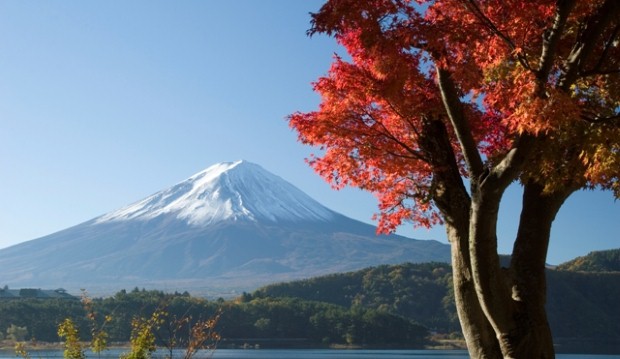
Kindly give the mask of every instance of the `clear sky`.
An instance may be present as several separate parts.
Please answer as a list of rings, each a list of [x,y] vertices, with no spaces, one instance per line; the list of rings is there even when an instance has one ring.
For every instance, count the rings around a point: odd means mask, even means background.
[[[284,119],[289,113],[314,110],[320,101],[309,84],[327,71],[334,53],[345,54],[330,37],[306,37],[310,12],[318,10],[323,1],[307,0],[216,1],[202,0],[167,1],[155,0],[109,1],[84,1],[0,0],[0,248],[34,239],[85,221],[141,199],[174,184],[215,163],[243,159],[254,162],[287,180],[326,206],[353,218],[370,223],[377,206],[372,195],[353,189],[334,192],[303,161],[313,150],[298,143]],[[556,264],[596,250],[620,247],[620,206],[609,193],[581,192],[569,199],[554,224],[548,262]],[[503,205],[498,235],[502,254],[510,251],[519,213],[519,188],[511,188]],[[398,232],[414,238],[446,241],[443,228],[414,230],[408,225]]]

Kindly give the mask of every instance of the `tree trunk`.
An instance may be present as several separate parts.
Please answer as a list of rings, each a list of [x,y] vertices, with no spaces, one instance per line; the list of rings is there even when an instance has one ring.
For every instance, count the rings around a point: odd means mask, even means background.
[[[511,298],[509,287],[506,276],[500,267],[499,258],[497,251],[496,227],[501,196],[503,189],[483,187],[473,182],[472,188],[473,196],[470,216],[469,247],[472,275],[477,296],[483,311],[493,328],[504,358],[515,358],[512,337],[513,333],[518,330],[518,325],[513,316],[514,310],[514,304]]]
[[[544,266],[551,224],[563,201],[573,191],[565,190],[557,193],[545,194],[540,186],[533,184],[524,185],[523,208],[510,271],[500,268],[497,246],[496,227],[500,202],[505,189],[511,181],[514,165],[507,165],[503,174],[487,173],[482,177],[471,180],[471,198],[465,187],[457,167],[455,158],[444,123],[434,119],[428,119],[423,129],[424,135],[419,143],[428,155],[435,172],[432,189],[433,200],[443,215],[452,253],[453,282],[456,306],[463,332],[471,358],[554,358],[553,346],[545,311],[545,291]]]
[[[498,191],[485,192],[484,188],[473,195],[470,222],[469,254],[471,258],[471,271],[476,294],[483,312],[493,329],[504,358],[527,359],[549,359],[554,358],[553,342],[545,311],[546,294],[545,263],[552,222],[564,201],[575,189],[562,189],[549,193],[545,193],[542,186],[534,183],[529,183],[524,186],[523,203],[519,226],[509,270],[500,268],[497,250],[496,227],[500,196]]]
[[[436,204],[444,216],[447,234],[451,247],[451,251],[455,302],[461,326],[468,348],[471,357],[477,359],[494,359],[502,357],[494,332],[482,310],[475,291],[471,270],[471,264],[469,250],[470,199],[461,177],[445,125],[442,121],[435,119],[428,119],[424,124],[423,131],[425,135],[420,141],[421,147],[429,154],[429,161],[435,169],[435,173],[432,196]]]
[[[516,358],[554,358],[553,341],[545,310],[546,296],[546,277],[545,273],[547,252],[552,223],[561,206],[574,189],[564,189],[549,193],[545,193],[542,186],[534,183],[528,183],[524,188],[522,211],[517,235],[513,250],[510,271],[512,282],[512,300],[517,303],[515,317],[519,330],[513,336]]]
[[[468,349],[471,358],[478,359],[488,359],[503,358],[493,330],[482,310],[475,291],[474,284],[471,272],[470,261],[468,247],[469,248],[467,230],[459,231],[455,228],[447,225],[447,232],[451,245],[451,254],[455,302],[458,315],[462,330]]]

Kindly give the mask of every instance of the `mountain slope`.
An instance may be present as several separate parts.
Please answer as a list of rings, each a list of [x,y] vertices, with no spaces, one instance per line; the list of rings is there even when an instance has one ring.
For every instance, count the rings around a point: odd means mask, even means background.
[[[157,193],[143,200],[98,218],[97,223],[132,219],[147,220],[163,215],[171,214],[191,225],[202,226],[224,220],[244,220],[274,222],[287,221],[329,220],[336,214],[323,206],[289,183],[263,169],[258,165],[244,161],[216,164],[180,183],[168,189]]]
[[[244,300],[263,298],[296,298],[339,305],[347,308],[360,307],[386,311],[406,318],[443,333],[459,332],[460,328],[454,304],[450,264],[441,263],[407,263],[398,265],[384,265],[351,272],[334,274],[302,280],[265,286],[245,296]],[[620,294],[620,272],[590,273],[549,269],[547,273],[547,313],[557,349],[562,352],[609,353],[620,353],[620,308],[617,304]]]
[[[433,261],[449,261],[449,246],[435,241],[421,241],[393,235],[377,237],[373,226],[348,218],[323,206],[286,181],[257,165],[243,161],[214,165],[184,181],[135,203],[81,224],[47,236],[0,250],[0,284],[18,287],[64,288],[70,290],[86,288],[91,292],[107,293],[135,286],[206,293],[215,290],[221,293],[252,289],[264,284],[337,272],[354,270],[373,265]]]
[[[598,272],[620,272],[620,249],[612,249],[614,250],[595,251],[590,253],[585,256],[578,257],[570,261],[560,264],[557,268],[558,270],[573,271]]]

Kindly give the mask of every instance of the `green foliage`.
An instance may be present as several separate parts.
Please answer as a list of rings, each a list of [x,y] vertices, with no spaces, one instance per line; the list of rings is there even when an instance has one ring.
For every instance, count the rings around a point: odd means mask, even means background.
[[[428,332],[425,328],[397,315],[366,308],[347,308],[337,305],[294,298],[255,298],[248,302],[242,303],[228,303],[223,309],[220,330],[223,337],[231,338],[247,338],[282,339],[305,338],[315,345],[328,344],[352,344],[370,346],[382,346],[421,347]]]
[[[274,297],[294,297],[330,303],[346,307],[361,307],[387,312],[413,320],[429,328],[447,333],[460,330],[453,299],[451,269],[447,263],[430,263],[410,264],[390,266],[386,265],[364,269],[356,272],[338,274],[298,281],[267,286],[253,292],[255,298]]]
[[[11,340],[15,342],[20,342],[25,340],[28,334],[28,330],[26,326],[21,327],[14,324],[11,324],[6,330],[7,335],[7,339]]]
[[[372,347],[423,347],[429,329],[442,333],[459,333],[460,329],[455,309],[450,265],[442,263],[426,263],[375,267],[353,272],[267,286],[231,301],[212,301],[183,294],[141,290],[121,291],[110,297],[90,299],[85,304],[74,300],[30,299],[0,301],[0,331],[11,337],[21,328],[25,329],[17,339],[26,340],[36,337],[38,341],[57,342],[56,327],[66,318],[72,318],[76,327],[91,329],[77,334],[83,342],[91,341],[91,348],[104,350],[108,342],[129,342],[133,337],[139,347],[148,348],[154,345],[172,350],[178,348],[213,348],[220,335],[229,343],[243,344],[249,338],[261,339],[263,348],[303,338],[302,345],[323,346],[334,344],[351,344]],[[548,314],[555,338],[599,338],[620,341],[620,307],[616,304],[620,295],[620,272],[592,273],[549,270],[548,275]],[[136,350],[136,357],[148,357],[149,352]],[[158,323],[151,316],[157,312]],[[135,318],[149,318],[137,323]],[[147,335],[150,329],[155,339]]]
[[[613,249],[615,250],[598,251],[592,252],[585,256],[583,256],[562,264],[557,267],[558,270],[573,271],[596,272],[620,272],[620,249]]]
[[[547,306],[549,320],[555,337],[572,338],[612,339],[617,343],[620,339],[620,307],[617,302],[620,297],[620,273],[616,272],[598,273],[592,273],[561,271],[548,271],[547,292],[548,301]]]
[[[84,352],[81,342],[90,340],[90,347],[94,353],[99,354],[107,348],[108,340],[131,343],[131,351],[123,357],[128,358],[148,358],[157,346],[163,345],[171,350],[180,347],[186,348],[184,358],[191,358],[201,349],[215,349],[215,345],[220,338],[216,328],[220,314],[216,304],[203,299],[193,298],[186,293],[165,294],[159,291],[135,290],[129,293],[122,291],[110,298],[100,299],[91,299],[83,292],[82,302],[61,300],[35,299],[0,301],[0,328],[4,329],[4,321],[22,318],[22,322],[31,323],[37,328],[46,328],[50,325],[54,325],[53,334],[41,329],[38,333],[49,342],[56,342],[58,337],[65,338],[65,358],[81,358]],[[15,324],[5,325],[12,341],[16,341],[16,355],[23,357],[29,357],[25,346],[21,341],[28,338],[28,330]],[[82,334],[76,327],[90,327],[90,331]],[[61,313],[66,318],[79,318],[77,319],[57,319],[57,313]]]
[[[82,344],[81,346],[78,330],[72,320],[67,318],[58,326],[58,336],[62,339],[63,337],[65,341],[64,346],[65,347],[64,354],[64,358],[69,359],[82,359],[86,358]]]
[[[133,317],[131,324],[131,339],[130,337],[131,351],[127,354],[122,356],[123,359],[146,359],[150,358],[152,353],[156,350],[155,339],[155,332],[162,323],[161,319],[162,311],[157,310],[147,319],[140,317]]]
[[[58,299],[45,299],[29,298],[31,299],[5,300],[0,301],[0,331],[7,333],[7,329],[12,325],[27,328],[27,332],[23,339],[29,340],[35,337],[37,341],[48,342],[55,342],[58,340],[57,331],[57,326],[67,317],[72,318],[78,327],[86,327],[86,322],[85,313],[80,302],[76,300]],[[7,338],[13,340],[14,338]]]
[[[435,331],[446,333],[461,332],[454,304],[454,296],[450,266],[442,263],[425,263],[374,267],[351,273],[337,274],[305,280],[266,286],[254,292],[252,296],[256,298],[298,297],[341,305],[348,308],[361,307],[384,311],[412,320]],[[575,272],[556,270],[547,270],[547,311],[550,324],[555,338],[579,338],[620,340],[620,308],[617,304],[620,293],[620,272],[595,273]],[[604,257],[613,258],[618,251],[606,251]]]

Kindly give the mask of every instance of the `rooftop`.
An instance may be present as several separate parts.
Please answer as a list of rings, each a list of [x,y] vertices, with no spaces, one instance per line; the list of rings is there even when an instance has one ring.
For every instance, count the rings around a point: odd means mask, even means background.
[[[9,289],[5,287],[0,289],[0,299],[24,299],[28,298],[47,299],[75,299],[76,297],[67,293],[64,289],[61,288],[53,290],[46,290],[30,288],[14,289]]]

